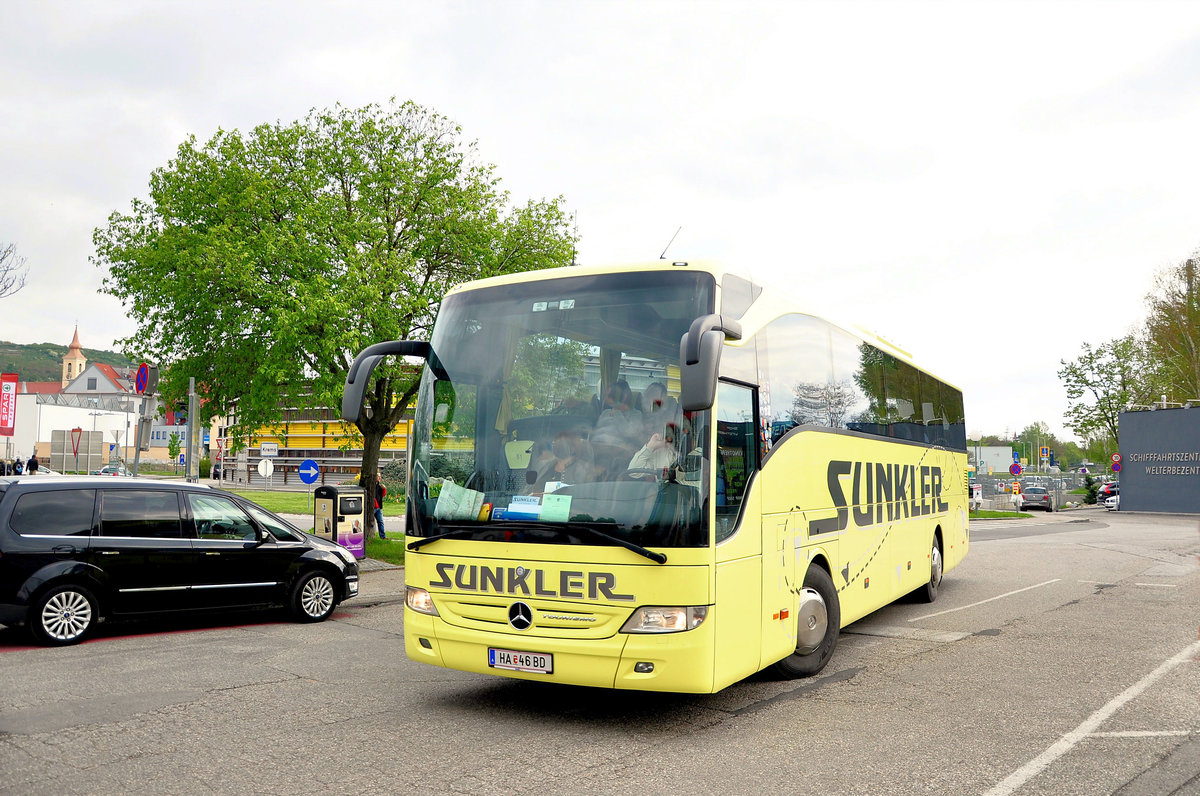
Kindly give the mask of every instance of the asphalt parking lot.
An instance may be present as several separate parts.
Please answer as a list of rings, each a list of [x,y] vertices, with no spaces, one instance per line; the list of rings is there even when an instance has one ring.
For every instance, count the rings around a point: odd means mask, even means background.
[[[300,626],[271,613],[112,627],[87,644],[59,649],[31,648],[18,630],[0,629],[0,793],[366,792],[497,793],[515,790],[543,793],[821,793],[1152,794],[1200,792],[1200,536],[1197,518],[1115,514],[1092,509],[1008,523],[974,523],[971,555],[946,578],[937,603],[898,602],[847,628],[831,665],[816,679],[787,681],[760,674],[711,696],[629,693],[561,687],[441,670],[408,661],[403,652],[403,569],[366,567],[359,596],[340,607],[330,622]]]

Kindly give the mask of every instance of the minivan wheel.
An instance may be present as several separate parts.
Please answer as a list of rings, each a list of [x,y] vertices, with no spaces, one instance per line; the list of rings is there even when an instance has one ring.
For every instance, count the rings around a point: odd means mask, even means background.
[[[30,607],[27,624],[34,639],[44,644],[58,646],[74,644],[82,640],[97,623],[97,603],[92,594],[82,586],[70,584],[52,588],[39,597]]]
[[[322,621],[329,617],[336,606],[336,594],[333,582],[324,572],[312,571],[303,575],[293,588],[291,600],[291,609],[294,616],[301,622],[315,622]]]

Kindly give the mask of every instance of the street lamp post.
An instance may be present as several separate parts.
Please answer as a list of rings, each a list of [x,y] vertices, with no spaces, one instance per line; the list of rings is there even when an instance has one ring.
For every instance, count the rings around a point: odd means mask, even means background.
[[[92,447],[95,433],[96,433],[97,417],[104,413],[98,411],[94,411],[89,413],[93,418],[93,437],[89,438],[89,442],[87,448],[88,465],[87,469],[89,473],[92,471],[91,464]]]

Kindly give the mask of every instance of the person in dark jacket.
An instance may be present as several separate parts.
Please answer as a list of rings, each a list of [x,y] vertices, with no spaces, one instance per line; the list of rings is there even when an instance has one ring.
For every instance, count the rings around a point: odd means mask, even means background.
[[[36,474],[40,466],[35,452],[26,463],[26,472],[30,474]]]
[[[387,538],[385,534],[382,510],[382,504],[387,493],[387,489],[383,482],[382,478],[381,471],[377,470],[374,506],[374,514],[379,538],[383,540]],[[363,485],[363,479],[360,473],[359,482],[359,486]]]

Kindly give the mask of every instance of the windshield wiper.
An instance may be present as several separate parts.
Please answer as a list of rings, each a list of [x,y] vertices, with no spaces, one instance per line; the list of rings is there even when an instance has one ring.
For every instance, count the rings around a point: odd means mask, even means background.
[[[429,543],[443,539],[463,535],[481,530],[481,528],[475,527],[461,527],[437,535],[421,538],[409,543],[406,549],[413,551]]]
[[[560,528],[575,531],[584,531],[597,538],[601,538],[645,557],[661,565],[667,562],[667,555],[650,550],[635,543],[605,533],[585,524],[577,523],[550,523],[543,525],[537,525],[522,523],[505,522],[501,527],[507,530],[532,530],[536,531],[551,530]],[[450,538],[487,529],[482,527],[461,527],[436,535],[415,540],[407,545],[407,550],[415,550],[422,546],[441,539]]]
[[[667,559],[666,555],[648,549],[642,546],[624,539],[610,535],[583,523],[554,523],[538,524],[506,522],[503,527],[510,529],[515,529],[539,531],[560,529],[574,531],[584,531],[595,537],[606,540],[645,557],[660,564],[666,563]]]
[[[570,523],[563,526],[572,530],[583,530],[599,538],[603,538],[660,564],[667,563],[667,555],[655,552],[635,543],[605,533],[585,524]]]

